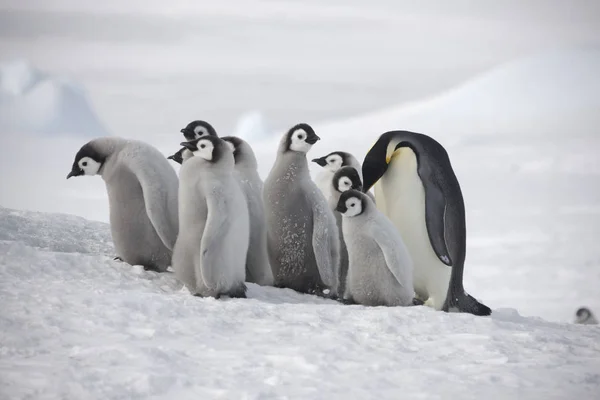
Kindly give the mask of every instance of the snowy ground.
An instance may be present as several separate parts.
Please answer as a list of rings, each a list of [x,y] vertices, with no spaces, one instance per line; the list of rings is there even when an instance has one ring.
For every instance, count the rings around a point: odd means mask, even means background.
[[[547,322],[539,318],[525,318],[512,309],[496,309],[490,318],[437,312],[424,307],[402,308],[369,308],[343,305],[286,290],[249,285],[249,299],[223,300],[199,299],[182,290],[171,274],[157,274],[111,260],[111,248],[96,244],[107,235],[107,226],[71,218],[1,209],[0,218],[2,233],[0,244],[0,291],[2,298],[0,345],[0,398],[13,399],[37,398],[126,399],[149,398],[330,399],[334,398],[363,399],[510,398],[533,399],[595,398],[600,392],[600,327]],[[31,230],[51,226],[33,241]],[[26,223],[23,229],[6,221],[17,219]],[[80,253],[63,244],[66,237]]]

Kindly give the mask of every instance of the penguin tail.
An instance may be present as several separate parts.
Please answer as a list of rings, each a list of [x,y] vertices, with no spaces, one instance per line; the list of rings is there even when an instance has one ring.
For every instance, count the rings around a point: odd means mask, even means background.
[[[487,316],[491,314],[491,309],[485,305],[479,302],[473,297],[465,292],[462,296],[452,296],[447,302],[443,310],[449,312],[456,311],[464,313],[468,313],[479,316]]]

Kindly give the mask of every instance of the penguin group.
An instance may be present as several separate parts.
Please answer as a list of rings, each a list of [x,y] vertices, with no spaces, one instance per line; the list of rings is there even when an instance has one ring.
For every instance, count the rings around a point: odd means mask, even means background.
[[[322,168],[314,181],[311,177],[307,155],[320,138],[308,123],[295,124],[281,138],[274,163],[264,183],[259,175],[257,159],[250,144],[236,136],[219,137],[213,126],[204,120],[194,120],[182,129],[183,138],[176,152],[166,157],[148,143],[114,137],[97,138],[87,143],[78,151],[68,177],[99,174],[105,182],[109,200],[111,232],[118,260],[159,272],[166,272],[171,267],[177,279],[196,297],[246,298],[246,282],[294,290],[336,300],[343,303],[370,306],[404,306],[425,305],[441,311],[491,315],[490,309],[465,292],[462,281],[466,246],[465,211],[461,190],[445,149],[430,136],[408,131],[392,131],[381,134],[361,164],[350,152],[338,151],[310,160]],[[178,177],[169,160],[181,165]]]

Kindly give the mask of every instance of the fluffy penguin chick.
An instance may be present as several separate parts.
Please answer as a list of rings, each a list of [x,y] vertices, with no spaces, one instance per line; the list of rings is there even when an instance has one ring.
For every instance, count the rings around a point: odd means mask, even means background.
[[[359,176],[362,182],[362,175],[361,177],[362,170],[360,162],[351,154],[343,151],[336,151],[319,158],[312,159],[312,162],[316,163],[323,168],[316,177],[315,182],[326,198],[329,199],[332,179],[335,173],[341,168],[347,166],[353,167],[359,172]]]
[[[309,125],[302,123],[291,128],[281,139],[276,160],[265,182],[263,194],[268,234],[268,252],[276,286],[290,288],[303,293],[315,293],[321,295],[336,296],[338,287],[339,253],[339,238],[334,215],[322,193],[311,179],[306,154],[319,138]]]
[[[195,296],[219,298],[222,294],[232,297],[245,297],[246,287],[244,283],[246,257],[249,241],[249,217],[245,197],[234,176],[234,160],[233,153],[224,141],[214,136],[205,136],[199,139],[181,144],[193,152],[193,156],[182,165],[180,172],[179,203],[179,221],[180,229],[173,255],[173,268],[177,277]]]
[[[591,310],[586,307],[582,307],[577,310],[575,323],[578,324],[590,324],[594,325],[599,323],[597,320],[591,311]]]
[[[170,159],[174,161],[179,164],[181,164],[186,160],[193,156],[193,154],[190,150],[185,147],[182,147],[181,149],[172,155],[167,157],[167,159]]]
[[[230,136],[221,138],[232,148],[235,162],[235,174],[245,196],[247,202],[250,220],[250,231],[249,248],[246,263],[246,281],[272,287],[274,280],[267,253],[267,235],[264,206],[262,197],[263,183],[257,171],[257,161],[254,152],[247,142],[237,137]]]
[[[353,189],[362,191],[362,183],[358,171],[353,167],[347,166],[339,169],[333,176],[330,186],[328,202],[330,207],[334,212],[338,229],[338,233],[340,240],[340,259],[339,282],[339,293],[343,294],[345,290],[345,285],[348,268],[348,255],[346,245],[343,238],[342,225],[342,215],[336,210],[340,196],[344,192]]]
[[[105,181],[109,199],[111,232],[118,258],[132,265],[143,265],[145,269],[163,271],[171,264],[171,258],[178,231],[178,181],[176,173],[165,158],[157,149],[143,142],[112,137],[94,139],[83,146],[76,154],[72,169],[67,178],[85,175],[100,175]]]
[[[399,233],[391,222],[377,210],[374,204],[367,195],[356,190],[350,190],[341,194],[338,204],[337,209],[343,216],[343,232],[348,251],[349,261],[349,267],[344,298],[357,303],[369,306],[408,306],[413,305],[414,292],[413,285],[413,268],[412,261]]]
[[[204,136],[212,136],[217,137],[216,131],[211,124],[205,121],[201,120],[196,120],[189,123],[185,128],[181,129],[181,134],[182,132],[187,141],[192,141]]]

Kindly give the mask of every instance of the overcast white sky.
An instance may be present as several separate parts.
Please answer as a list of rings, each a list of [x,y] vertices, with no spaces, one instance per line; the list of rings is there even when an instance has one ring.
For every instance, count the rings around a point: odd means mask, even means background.
[[[231,129],[242,112],[261,110],[274,127],[286,126],[301,120],[309,121],[337,118],[433,95],[505,61],[554,48],[584,45],[600,45],[600,2],[596,1],[397,1],[227,1],[158,1],[0,0],[0,62],[16,58],[30,60],[41,69],[75,78],[86,87],[99,115],[114,134],[140,129],[153,134],[176,132],[191,119],[202,118],[212,121],[222,134]]]

